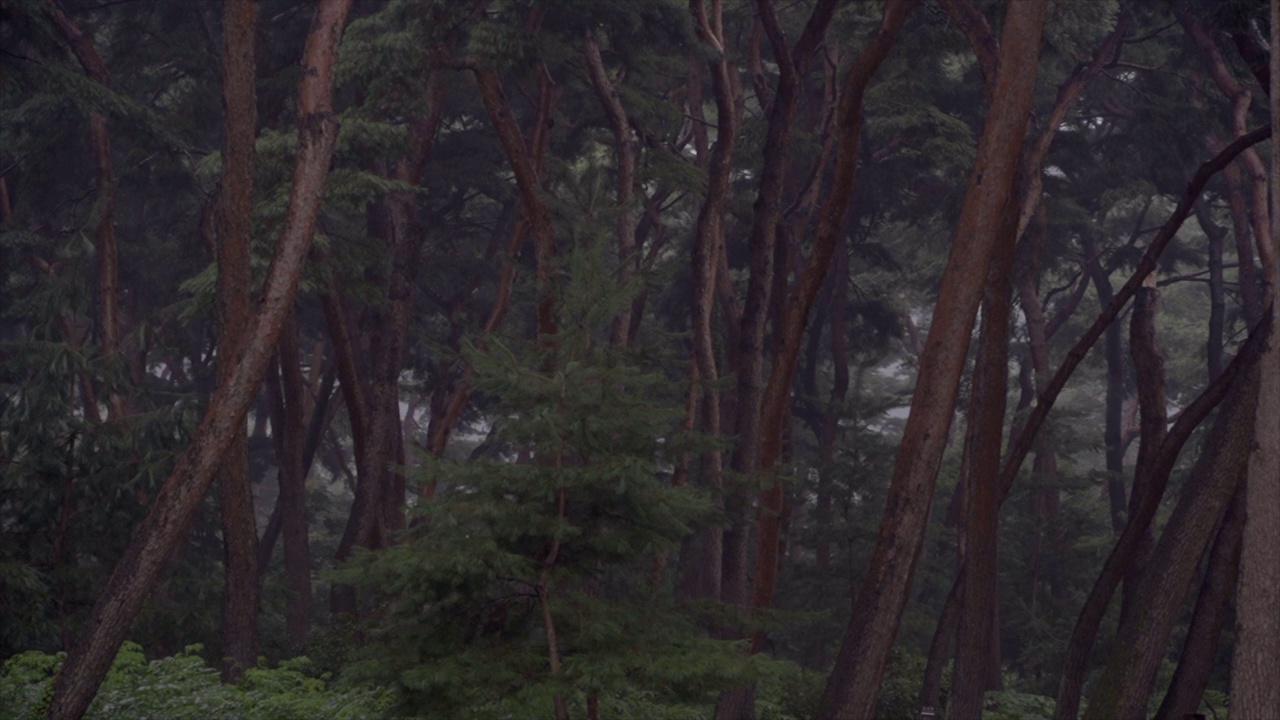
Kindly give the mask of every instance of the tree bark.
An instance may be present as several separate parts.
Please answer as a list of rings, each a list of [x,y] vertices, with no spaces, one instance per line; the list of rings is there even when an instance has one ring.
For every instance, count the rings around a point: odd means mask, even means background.
[[[1155,716],[1155,720],[1182,720],[1198,710],[1218,657],[1221,632],[1226,623],[1237,585],[1244,514],[1245,484],[1240,484],[1215,541],[1205,568],[1204,577],[1176,670],[1167,692]]]
[[[286,615],[286,631],[291,652],[301,653],[306,644],[310,629],[312,588],[311,583],[311,561],[306,512],[307,444],[304,416],[304,384],[299,363],[298,331],[295,314],[291,314],[280,337],[277,354],[279,359],[282,390],[281,446],[283,450],[279,503],[281,508],[286,582],[289,593]]]
[[[695,142],[704,144],[698,151],[699,163],[706,156],[707,187],[695,226],[693,257],[693,303],[692,326],[696,371],[704,387],[702,392],[701,431],[713,438],[719,438],[722,432],[721,390],[715,386],[721,376],[716,357],[713,325],[718,266],[724,243],[722,221],[732,166],[732,156],[738,129],[733,83],[723,41],[722,26],[722,0],[713,0],[709,11],[704,0],[690,0],[689,7],[699,40],[713,49],[720,56],[709,64],[717,112],[715,145],[709,149],[695,131]],[[741,568],[744,555],[732,541],[733,526],[728,529],[711,528],[688,539],[682,551],[683,586],[698,596],[718,597],[727,604],[741,604],[745,575]],[[718,449],[705,451],[700,461],[702,482],[715,494],[721,493],[724,456]],[[691,72],[691,80],[696,78],[700,89],[701,67]],[[700,98],[701,93],[693,91],[690,98]]]
[[[165,482],[94,607],[83,634],[58,673],[49,709],[50,720],[78,720],[86,711],[139,610],[153,588],[163,564],[182,537],[235,437],[242,432],[245,416],[266,369],[285,317],[291,308],[315,231],[320,204],[337,135],[337,125],[332,106],[333,79],[339,43],[352,0],[322,0],[317,7],[303,54],[298,96],[299,120],[298,153],[284,226],[241,352],[229,381],[215,390],[209,406],[190,444]]]
[[[1202,199],[1195,205],[1195,214],[1199,225],[1205,234],[1208,241],[1208,259],[1210,306],[1210,315],[1206,342],[1207,372],[1210,381],[1222,372],[1223,365],[1223,346],[1225,326],[1225,310],[1226,306],[1223,267],[1224,242],[1227,231],[1213,221],[1210,209]]]
[[[1156,323],[1160,302],[1160,295],[1153,273],[1136,296],[1130,326],[1130,349],[1134,364],[1140,417],[1139,446],[1128,510],[1128,517],[1137,517],[1143,504],[1155,501],[1148,497],[1161,485],[1150,473],[1161,451],[1167,426],[1167,405],[1164,356],[1156,335]],[[1149,526],[1140,534],[1133,561],[1125,577],[1122,595],[1121,625],[1136,602],[1145,602],[1145,598],[1136,594],[1149,552],[1154,544],[1154,527]]]
[[[770,42],[779,71],[777,91],[769,105],[764,158],[749,237],[750,276],[735,349],[736,381],[735,431],[738,437],[730,465],[736,473],[770,472],[778,457],[766,458],[761,451],[765,444],[782,442],[766,436],[781,435],[790,392],[770,395],[770,402],[782,407],[762,408],[762,377],[765,355],[765,329],[771,307],[783,305],[772,298],[775,284],[786,285],[785,265],[777,267],[776,256],[789,250],[778,243],[782,213],[782,197],[788,173],[791,138],[802,89],[802,81],[833,17],[836,2],[821,0],[811,14],[793,50],[786,37],[771,0],[757,0],[758,15]],[[777,481],[761,493],[756,537],[757,541],[755,581],[750,600],[753,613],[771,606],[778,570],[783,488]],[[744,687],[725,691],[717,705],[717,719],[746,717],[752,690]],[[739,524],[726,535],[726,557],[734,558],[731,567],[746,566],[747,527]],[[727,566],[725,574],[733,596],[724,595],[725,602],[743,602],[739,587],[745,584],[745,572],[730,572]],[[786,337],[777,345],[786,354],[786,342],[799,351],[801,336]],[[793,358],[789,375],[769,382],[785,382],[789,391],[795,363]],[[764,636],[756,634],[750,649],[760,651]],[[825,275],[827,267],[820,268],[819,277]]]
[[[965,455],[967,482],[964,489],[965,520],[963,526],[966,572],[958,628],[955,673],[947,717],[958,719],[981,717],[985,691],[1000,689],[1002,679],[999,642],[998,531],[999,494],[998,482],[1008,388],[1008,358],[1012,286],[1010,280],[1015,254],[1018,226],[1016,195],[1008,199],[1009,206],[1002,218],[982,298],[983,311],[966,436]]]
[[[1175,625],[1182,617],[1184,599],[1205,552],[1234,497],[1249,455],[1257,382],[1258,342],[1244,349],[1231,371],[1233,391],[1223,406],[1182,495],[1141,580],[1139,593],[1144,607],[1123,617],[1115,649],[1087,707],[1085,720],[1107,720],[1111,718],[1146,717],[1148,700]],[[1270,328],[1260,329],[1265,338]]]
[[[615,199],[617,203],[616,240],[618,283],[624,289],[631,281],[638,258],[636,254],[636,223],[633,202],[637,156],[637,146],[633,140],[629,119],[614,82],[608,78],[594,33],[588,28],[584,33],[584,51],[588,74],[592,87],[608,117],[614,138],[615,154]],[[611,341],[615,347],[624,348],[629,344],[631,325],[629,304],[614,320],[611,326]]]
[[[1144,471],[1148,476],[1149,490],[1143,494],[1143,502],[1137,506],[1107,559],[1080,613],[1066,651],[1054,720],[1073,720],[1077,717],[1081,692],[1089,654],[1106,610],[1120,581],[1128,571],[1143,537],[1154,518],[1172,470],[1182,447],[1189,438],[1192,432],[1227,394],[1240,370],[1255,358],[1270,329],[1265,332],[1255,331],[1226,372],[1208,386],[1200,396],[1183,410],[1167,433],[1158,453]]]
[[[1001,67],[945,271],[932,323],[919,364],[918,380],[889,490],[877,545],[820,706],[819,718],[842,720],[874,717],[881,678],[894,640],[919,555],[942,454],[945,446],[972,328],[995,244],[1006,213],[1015,213],[1014,188],[1030,111],[1036,74],[1027,70],[1037,65],[1046,2],[1031,0],[1009,4],[1002,41]]]
[[[1280,534],[1280,371],[1280,342],[1272,337],[1263,356],[1254,432],[1255,445],[1249,456],[1246,507],[1237,608],[1236,640],[1231,673],[1232,715],[1239,717],[1280,717],[1280,683],[1276,682],[1276,669],[1280,667],[1280,551],[1275,541]],[[1271,124],[1274,133],[1280,125],[1280,53],[1273,50],[1280,46],[1280,0],[1271,0]],[[1266,304],[1275,315],[1280,278],[1275,262],[1268,263],[1265,258],[1275,256],[1276,238],[1268,228],[1255,232],[1265,275],[1269,285]],[[1272,184],[1271,205],[1274,215],[1280,215],[1280,183]],[[1280,143],[1272,143],[1272,173],[1280,173]]]
[[[216,214],[218,285],[218,347],[217,380],[219,387],[230,382],[249,318],[252,287],[250,252],[257,113],[255,44],[258,6],[256,0],[239,0],[224,4],[223,92],[224,120],[223,167]],[[257,538],[246,431],[241,427],[222,461],[218,484],[224,551],[223,650],[223,680],[237,682],[244,670],[256,665],[258,654],[256,622],[258,613]]]

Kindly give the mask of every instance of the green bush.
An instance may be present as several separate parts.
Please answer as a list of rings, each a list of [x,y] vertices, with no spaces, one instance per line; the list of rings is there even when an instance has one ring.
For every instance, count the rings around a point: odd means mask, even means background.
[[[201,648],[193,646],[180,655],[148,661],[138,644],[125,643],[86,716],[90,720],[136,720],[144,718],[207,720],[352,720],[381,717],[389,706],[388,693],[373,689],[332,689],[326,675],[316,676],[307,657],[282,662],[275,668],[248,669],[240,685],[223,685],[217,672],[195,653]],[[66,655],[28,652],[11,657],[0,670],[0,720],[35,720],[43,717],[51,695],[54,678]]]

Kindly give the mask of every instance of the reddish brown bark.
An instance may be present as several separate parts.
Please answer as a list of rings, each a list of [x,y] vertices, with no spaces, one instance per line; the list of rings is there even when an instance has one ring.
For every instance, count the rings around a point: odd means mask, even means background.
[[[1208,245],[1207,253],[1209,276],[1210,313],[1206,342],[1207,372],[1209,381],[1221,373],[1223,366],[1223,348],[1226,304],[1223,267],[1224,242],[1227,230],[1215,223],[1206,202],[1202,200],[1195,205],[1196,220],[1207,237]]]
[[[902,613],[921,548],[941,456],[945,446],[973,323],[1004,214],[1009,211],[1033,95],[1036,74],[1027,70],[1037,64],[1041,31],[1047,3],[1031,1],[1010,4],[1001,41],[1001,67],[963,206],[939,293],[933,321],[920,360],[917,384],[889,490],[880,536],[821,704],[819,717],[845,720],[874,716],[879,686]]]
[[[76,720],[83,716],[167,558],[176,547],[217,472],[225,452],[244,427],[244,418],[266,370],[285,317],[291,308],[312,241],[338,128],[332,109],[333,69],[351,0],[323,0],[318,4],[304,50],[298,95],[299,123],[298,153],[285,221],[258,305],[232,375],[215,392],[188,449],[179,458],[96,603],[80,639],[69,654],[56,679],[48,716],[53,720]]]
[[[217,231],[218,289],[218,360],[217,377],[219,385],[229,382],[249,318],[252,287],[250,249],[256,131],[255,48],[257,2],[242,0],[224,4],[223,93],[224,119],[223,168],[215,219]],[[231,683],[238,680],[245,668],[256,666],[258,653],[256,625],[258,608],[257,537],[246,434],[242,428],[224,457],[218,483],[224,549],[223,678]]]
[[[1234,139],[1244,136],[1248,130],[1247,124],[1252,95],[1237,79],[1222,56],[1216,43],[1190,12],[1180,5],[1172,5],[1171,9],[1180,24],[1202,53],[1214,83],[1232,104],[1232,112],[1228,118]],[[1240,154],[1240,163],[1249,178],[1250,217],[1255,238],[1270,238],[1271,234],[1267,168],[1259,154],[1250,147]],[[1264,275],[1270,277],[1275,254],[1268,242],[1259,242],[1257,248]]]
[[[1128,510],[1128,517],[1137,517],[1139,508],[1150,500],[1149,496],[1159,486],[1150,473],[1161,451],[1167,427],[1164,357],[1156,336],[1156,321],[1159,310],[1160,294],[1153,275],[1148,277],[1135,299],[1130,326],[1130,347],[1135,369],[1140,420],[1139,446]],[[1125,577],[1122,598],[1121,623],[1126,618],[1136,602],[1145,602],[1136,595],[1147,556],[1154,544],[1154,528],[1149,526],[1140,536],[1130,568]]]
[[[368,403],[365,391],[367,384],[363,378],[353,344],[345,310],[341,302],[335,276],[330,271],[327,275],[328,289],[320,297],[328,331],[334,350],[338,377],[351,428],[352,442],[357,468],[363,466],[368,428]]]
[[[958,625],[956,663],[952,694],[948,703],[948,718],[981,717],[985,691],[1002,688],[999,640],[998,533],[999,492],[998,479],[1008,387],[1008,357],[1012,286],[1010,281],[1018,232],[1017,196],[1008,198],[983,293],[983,310],[965,442],[964,522],[962,532],[966,572]]]
[[[490,68],[476,67],[474,71],[485,106],[515,177],[524,218],[528,223],[534,240],[537,283],[537,329],[542,343],[550,342],[557,331],[555,312],[555,290],[552,279],[557,248],[555,229],[545,202],[540,195],[539,174],[533,160],[534,155],[527,146],[510,108],[497,73]],[[552,81],[544,66],[539,73],[540,103],[550,104]],[[539,117],[549,117],[549,113],[539,112]],[[539,143],[536,134],[534,141],[535,148]]]
[[[1243,181],[1238,163],[1233,163],[1223,170],[1223,175],[1232,222],[1232,229],[1235,240],[1237,253],[1237,279],[1240,290],[1242,314],[1248,324],[1256,323],[1261,315],[1261,299],[1256,267],[1254,263],[1254,244],[1242,187]]]
[[[779,74],[776,95],[760,99],[767,104],[768,121],[764,158],[749,237],[750,269],[746,299],[738,325],[733,358],[736,374],[735,432],[739,438],[730,465],[738,473],[770,472],[778,457],[778,450],[771,459],[762,453],[766,442],[781,446],[789,393],[775,393],[771,399],[778,407],[762,408],[765,326],[772,308],[777,322],[788,277],[785,259],[790,251],[788,244],[778,242],[782,217],[782,196],[788,172],[791,138],[802,89],[802,82],[830,23],[837,3],[823,0],[816,5],[792,49],[778,19],[771,0],[757,0],[758,18],[770,42]],[[756,569],[750,602],[753,613],[771,607],[781,554],[782,486],[778,482],[761,493],[757,523]],[[725,537],[725,602],[738,603],[745,601],[748,530],[737,508],[746,505],[739,500],[730,504],[732,527]],[[740,687],[721,694],[715,717],[725,719],[754,715],[754,688]],[[794,350],[787,376],[770,382],[785,382],[789,391],[806,318],[799,319],[799,333],[779,334],[778,349],[790,342]],[[765,638],[757,632],[750,649],[759,652]],[[825,263],[818,272],[817,286],[828,269]],[[768,89],[761,75],[757,87]],[[767,438],[770,434],[779,436],[775,441]]]
[[[428,424],[426,448],[428,452],[438,457],[443,456],[450,437],[470,399],[473,388],[473,368],[466,364],[450,387],[440,386],[433,392],[431,417]],[[515,222],[506,245],[493,302],[483,328],[485,334],[493,333],[502,326],[510,307],[516,274],[517,262],[529,228],[528,222],[521,215]],[[545,84],[540,88],[548,97],[540,97],[533,123],[533,131],[529,143],[533,148],[532,162],[535,175],[540,176],[545,158],[546,136],[552,120],[550,114],[551,109],[550,86]],[[427,482],[420,487],[420,496],[428,499],[434,496],[436,488],[435,482]],[[495,242],[504,226],[495,229]],[[479,340],[478,347],[483,349],[486,345],[484,340]]]

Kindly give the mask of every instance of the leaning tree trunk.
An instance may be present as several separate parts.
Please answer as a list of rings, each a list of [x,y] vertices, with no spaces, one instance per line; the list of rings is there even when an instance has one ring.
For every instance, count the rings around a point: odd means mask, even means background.
[[[1258,376],[1256,365],[1261,342],[1270,332],[1269,324],[1254,331],[1262,336],[1244,347],[1226,378],[1235,388],[1222,408],[1181,497],[1138,585],[1143,607],[1122,618],[1117,644],[1088,705],[1085,720],[1108,720],[1112,718],[1145,717],[1149,698],[1175,626],[1182,617],[1185,597],[1206,550],[1233,499],[1249,455]]]
[[[298,96],[298,153],[284,226],[257,306],[229,380],[217,388],[190,444],[166,480],[95,605],[81,637],[57,675],[49,711],[50,720],[78,720],[85,713],[138,612],[153,588],[165,561],[178,544],[219,469],[223,456],[243,427],[244,418],[262,380],[283,323],[292,306],[314,235],[338,128],[332,105],[333,79],[339,45],[352,0],[321,0],[317,7],[303,54]]]
[[[1221,632],[1226,623],[1237,584],[1243,523],[1245,485],[1241,483],[1237,489],[1230,508],[1219,530],[1207,562],[1200,590],[1174,676],[1155,716],[1155,720],[1180,720],[1196,712],[1200,705],[1219,655]]]
[[[257,10],[256,0],[239,0],[224,4],[223,100],[224,116],[223,167],[216,215],[218,286],[218,348],[217,379],[219,386],[229,383],[250,314],[251,291],[250,242],[255,167],[256,109],[255,42]],[[244,669],[256,665],[258,652],[256,625],[259,599],[256,562],[257,538],[246,433],[241,428],[224,457],[218,483],[224,549],[223,654],[223,678],[230,682],[238,680]]]
[[[1001,67],[944,275],[933,320],[920,361],[917,384],[889,490],[879,538],[838,657],[822,698],[819,717],[836,719],[871,718],[875,714],[880,682],[906,601],[921,546],[941,458],[946,443],[969,340],[993,250],[1005,213],[1017,212],[1013,191],[1032,102],[1036,73],[1028,71],[1037,65],[1041,32],[1047,5],[1044,0],[1028,0],[1009,5],[1002,41]]]
[[[1280,682],[1276,681],[1276,670],[1280,665],[1280,549],[1275,542],[1280,530],[1280,371],[1280,342],[1273,338],[1264,352],[1256,415],[1255,446],[1249,458],[1246,505],[1237,611],[1237,634],[1232,667],[1231,694],[1233,716],[1245,718],[1258,717],[1280,717]],[[1264,258],[1275,257],[1276,239],[1271,233],[1257,232],[1259,256],[1263,257],[1270,288],[1266,305],[1276,312],[1280,274],[1274,261],[1267,263]],[[1273,52],[1271,58],[1271,121],[1274,133],[1280,123],[1280,52]],[[1280,186],[1274,176],[1280,168],[1280,143],[1272,143],[1272,217],[1280,215]],[[1271,0],[1272,49],[1280,42],[1280,0]],[[1273,252],[1263,253],[1264,246],[1268,246]]]
[[[1141,543],[1157,511],[1170,475],[1180,452],[1193,431],[1225,397],[1240,366],[1251,357],[1245,349],[1255,358],[1266,335],[1255,332],[1229,370],[1213,382],[1179,414],[1178,418],[1165,435],[1159,449],[1141,469],[1146,477],[1142,482],[1147,488],[1102,568],[1081,610],[1066,651],[1054,720],[1073,720],[1077,717],[1088,657],[1107,608],[1118,585],[1133,563]]]

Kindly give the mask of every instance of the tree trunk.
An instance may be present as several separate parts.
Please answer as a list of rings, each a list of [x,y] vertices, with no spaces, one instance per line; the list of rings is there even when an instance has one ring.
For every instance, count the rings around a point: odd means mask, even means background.
[[[387,244],[392,264],[383,282],[383,296],[372,310],[370,352],[372,363],[367,396],[365,433],[362,456],[357,456],[358,482],[348,521],[334,559],[340,562],[349,558],[356,547],[374,548],[386,544],[390,535],[403,529],[406,479],[396,468],[403,455],[399,401],[400,379],[413,301],[417,266],[423,243],[423,233],[417,222],[417,197],[410,191],[395,191],[369,211],[377,232]],[[391,177],[402,184],[418,185],[427,162],[443,115],[446,74],[432,68],[422,85],[428,108],[426,117],[416,119],[411,125],[408,151],[396,163]],[[332,612],[355,613],[355,599],[351,588],[335,585],[331,593]],[[329,313],[339,322],[340,308]],[[331,330],[343,323],[330,321]]]
[[[713,324],[718,266],[724,241],[722,221],[738,127],[732,80],[721,33],[721,1],[714,1],[709,13],[704,0],[690,0],[689,6],[699,40],[721,55],[711,65],[712,83],[717,111],[716,121],[717,137],[714,147],[704,154],[705,146],[698,151],[698,160],[707,156],[707,187],[696,223],[693,253],[693,312],[691,320],[697,374],[704,386],[702,393],[701,430],[710,437],[719,438],[722,432],[721,390],[716,386],[720,376],[715,350]],[[743,601],[738,590],[745,581],[745,573],[740,571],[742,554],[732,540],[735,519],[731,513],[729,530],[710,528],[689,538],[682,550],[683,587],[693,592],[693,596],[719,598],[729,604],[739,604]],[[723,456],[719,450],[713,449],[704,452],[700,464],[702,482],[716,495],[722,488]],[[702,78],[700,69],[691,72],[691,79]],[[700,93],[691,91],[691,104]]]
[[[291,308],[315,232],[316,222],[337,134],[337,125],[331,102],[338,46],[352,0],[322,0],[317,7],[303,54],[298,96],[299,120],[298,152],[286,218],[258,305],[230,379],[215,390],[207,410],[190,443],[159,492],[94,607],[81,638],[58,673],[49,709],[50,720],[77,720],[83,716],[170,553],[183,539],[183,534],[218,471],[225,452],[243,430],[245,416],[262,379],[286,315]]]
[[[1130,349],[1134,364],[1140,417],[1139,446],[1128,510],[1129,517],[1137,517],[1142,504],[1155,501],[1148,497],[1161,483],[1150,475],[1161,451],[1167,426],[1167,399],[1165,389],[1165,368],[1164,357],[1156,335],[1156,323],[1160,302],[1160,295],[1153,273],[1136,296],[1130,324]],[[1140,536],[1130,568],[1125,577],[1122,596],[1121,625],[1136,602],[1146,602],[1136,594],[1148,556],[1154,543],[1154,528],[1149,525]]]
[[[1221,409],[1185,489],[1141,579],[1138,595],[1144,605],[1123,617],[1116,645],[1088,706],[1085,720],[1100,720],[1146,716],[1148,701],[1162,660],[1166,656],[1171,633],[1182,616],[1185,597],[1206,550],[1235,495],[1248,459],[1258,377],[1256,343],[1242,351],[1231,371],[1233,391]]]
[[[919,364],[918,380],[889,490],[877,545],[820,706],[820,718],[844,720],[874,717],[880,683],[905,603],[922,543],[942,453],[945,447],[968,344],[992,254],[1006,213],[1017,213],[1013,189],[1026,133],[1036,74],[1027,70],[1037,65],[1046,1],[1031,0],[1009,4],[1002,41],[1001,68],[943,278],[932,325]]]
[[[1251,353],[1255,358],[1266,337],[1261,327],[1250,336],[1249,341],[1228,369],[1184,409],[1166,435],[1158,453],[1144,469],[1149,487],[1117,541],[1106,561],[1080,613],[1066,651],[1054,720],[1073,720],[1077,717],[1081,692],[1089,654],[1106,610],[1119,583],[1131,566],[1143,537],[1154,518],[1169,478],[1181,449],[1195,428],[1226,395],[1241,367],[1248,365]]]
[[[609,119],[614,138],[616,168],[615,189],[618,217],[616,223],[616,243],[618,284],[625,289],[631,281],[636,263],[636,228],[635,213],[632,207],[637,159],[637,148],[631,137],[632,133],[627,114],[615,85],[608,77],[594,33],[588,28],[584,33],[584,51],[588,74],[592,87]],[[628,346],[631,327],[630,304],[613,321],[611,328],[611,342],[620,349]]]
[[[1123,530],[1126,523],[1126,492],[1124,480],[1124,459],[1125,449],[1123,439],[1124,372],[1125,368],[1122,340],[1122,328],[1115,322],[1106,327],[1104,356],[1106,364],[1105,425],[1104,433],[1105,445],[1106,478],[1113,533],[1118,536]],[[1106,309],[1114,300],[1114,292],[1094,238],[1086,235],[1081,238],[1083,248],[1086,254],[1086,267],[1095,285],[1100,307]]]
[[[218,347],[217,380],[219,387],[230,382],[250,314],[251,278],[250,247],[256,136],[255,44],[258,4],[252,0],[240,0],[224,4],[223,100],[224,116],[223,168],[216,216],[218,284]],[[258,654],[256,625],[258,612],[257,541],[246,432],[241,427],[223,459],[218,483],[224,551],[223,654],[223,679],[229,682],[237,682],[245,668],[256,666]]]
[[[1237,717],[1280,717],[1280,683],[1276,682],[1276,669],[1280,667],[1280,550],[1275,541],[1280,534],[1280,371],[1280,342],[1272,337],[1263,356],[1254,434],[1255,446],[1249,456],[1246,507],[1237,608],[1236,643],[1233,657],[1231,682],[1232,714]],[[1276,238],[1266,229],[1254,232],[1269,287],[1267,305],[1275,315],[1280,289],[1280,274],[1274,261],[1265,260],[1276,255]],[[1271,120],[1273,132],[1280,126],[1280,53],[1273,51],[1271,57]],[[1280,0],[1271,0],[1271,48],[1280,47]],[[1272,184],[1271,207],[1275,215],[1280,215],[1280,182]],[[1272,143],[1272,172],[1280,175],[1280,143]]]
[[[833,16],[836,2],[821,0],[806,23],[793,52],[780,25],[771,0],[757,0],[757,9],[772,47],[779,72],[777,93],[769,107],[764,159],[749,238],[750,274],[735,354],[737,408],[734,427],[738,438],[730,466],[736,473],[770,472],[778,457],[766,458],[761,451],[765,444],[782,442],[766,436],[782,434],[781,423],[789,405],[788,393],[771,395],[771,402],[782,406],[761,409],[766,323],[772,306],[781,306],[781,296],[771,299],[776,283],[786,284],[785,265],[777,268],[776,255],[789,249],[778,244],[782,214],[782,197],[788,172],[791,138],[805,74]],[[783,486],[778,482],[761,493],[757,533],[755,583],[750,601],[753,613],[771,606],[778,569]],[[744,687],[725,691],[717,705],[716,717],[725,720],[754,716],[752,689]],[[747,526],[737,524],[726,539],[726,557],[733,557],[732,567],[746,566]],[[726,571],[726,586],[735,597],[723,595],[725,602],[745,602],[745,572]],[[795,360],[785,379],[771,377],[769,382],[785,382],[789,391]],[[758,653],[764,638],[757,633],[750,648]],[[799,351],[801,336],[784,338]],[[762,416],[777,417],[766,425]]]
[[[299,356],[297,319],[291,314],[281,335],[278,346],[283,412],[280,427],[283,451],[279,504],[281,509],[286,583],[289,593],[286,615],[286,628],[290,651],[298,655],[305,646],[309,635],[311,614],[311,561],[306,513],[307,443],[304,415],[304,390]]]
[[[1012,308],[1012,286],[1010,280],[1016,246],[1018,218],[1014,196],[1008,199],[1009,207],[1000,220],[1000,226],[983,294],[983,311],[966,436],[965,456],[967,482],[964,489],[965,518],[962,529],[964,537],[966,574],[958,627],[955,673],[947,717],[961,719],[981,716],[985,691],[1000,689],[1001,679],[998,615],[999,602],[998,553],[999,471],[1008,388],[1009,325]]]
[[[1245,487],[1243,483],[1238,486],[1230,508],[1219,530],[1205,568],[1204,577],[1176,670],[1167,692],[1155,716],[1156,720],[1182,720],[1198,710],[1218,657],[1221,632],[1225,626],[1237,584],[1244,514]]]

